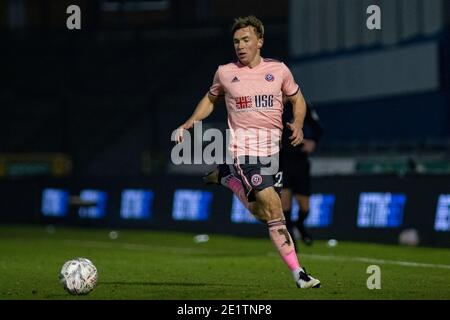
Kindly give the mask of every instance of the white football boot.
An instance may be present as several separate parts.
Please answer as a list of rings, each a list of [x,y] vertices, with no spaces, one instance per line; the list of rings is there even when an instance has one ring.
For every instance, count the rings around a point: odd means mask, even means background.
[[[320,288],[321,284],[319,280],[312,277],[311,275],[307,274],[306,270],[304,267],[299,273],[299,278],[296,283],[297,287],[302,289],[313,288]]]

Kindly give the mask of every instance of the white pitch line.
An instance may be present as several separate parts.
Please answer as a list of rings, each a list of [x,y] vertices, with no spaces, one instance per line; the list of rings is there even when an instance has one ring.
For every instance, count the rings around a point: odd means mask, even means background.
[[[306,254],[302,254],[301,257],[308,257],[314,259],[324,260],[347,261],[352,261],[368,263],[379,264],[387,264],[404,266],[409,267],[437,268],[444,269],[450,269],[450,265],[438,264],[424,263],[403,261],[389,260],[368,258],[364,257],[354,257],[336,256],[326,255]]]
[[[174,247],[154,245],[136,244],[132,243],[112,242],[96,241],[73,239],[67,239],[63,242],[70,243],[77,243],[94,247],[109,248],[117,248],[129,250],[147,251],[156,250],[163,250],[165,251],[183,254],[201,253],[205,253],[209,252],[203,248],[196,248]],[[339,256],[329,255],[307,254],[301,254],[300,257],[306,257],[317,260],[346,261],[353,261],[365,263],[398,265],[408,267],[434,268],[450,270],[450,265],[425,263],[379,259],[363,257]],[[277,252],[268,252],[268,256],[278,256]]]

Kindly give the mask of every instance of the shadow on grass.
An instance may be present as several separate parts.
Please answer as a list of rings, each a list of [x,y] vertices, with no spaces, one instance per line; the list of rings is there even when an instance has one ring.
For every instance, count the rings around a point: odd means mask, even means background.
[[[98,285],[105,286],[115,285],[138,286],[180,286],[191,287],[214,286],[221,286],[238,287],[242,285],[239,285],[234,284],[214,283],[197,283],[175,282],[140,282],[136,281],[132,282],[120,281],[113,281],[111,282],[102,282]]]
[[[221,283],[197,283],[175,282],[156,282],[122,281],[103,281],[97,285],[98,287],[117,286],[160,286],[183,287],[208,287],[244,287],[248,288],[248,285],[231,284]],[[42,297],[38,297],[34,299],[50,299],[54,300],[89,299],[90,294],[84,295],[71,295],[67,293],[63,293],[59,294],[49,294]]]

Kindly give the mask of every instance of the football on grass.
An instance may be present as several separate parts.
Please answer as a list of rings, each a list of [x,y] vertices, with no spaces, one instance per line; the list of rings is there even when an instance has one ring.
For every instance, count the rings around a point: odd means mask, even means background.
[[[65,290],[71,294],[78,295],[87,294],[93,290],[97,282],[98,276],[97,270],[93,263],[89,260],[85,258],[77,258],[70,260],[66,261],[62,267],[60,272],[59,279]]]

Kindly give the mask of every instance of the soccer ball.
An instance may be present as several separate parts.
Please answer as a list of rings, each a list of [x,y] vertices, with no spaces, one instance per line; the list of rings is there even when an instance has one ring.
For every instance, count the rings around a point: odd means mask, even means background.
[[[98,276],[97,270],[93,263],[89,260],[85,258],[76,258],[65,262],[61,269],[59,277],[60,282],[63,286],[65,290],[71,294],[76,295],[86,294],[93,290],[97,282]]]

